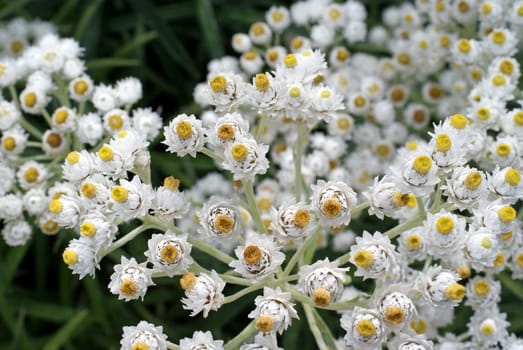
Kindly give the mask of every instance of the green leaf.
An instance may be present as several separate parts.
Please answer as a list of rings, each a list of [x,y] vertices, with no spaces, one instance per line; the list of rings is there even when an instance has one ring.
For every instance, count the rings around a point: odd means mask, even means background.
[[[146,25],[158,33],[158,41],[162,48],[171,59],[176,63],[184,67],[185,70],[195,79],[199,77],[199,72],[195,65],[193,60],[174,32],[163,18],[161,17],[157,8],[152,2],[144,0],[129,0],[129,2],[134,9],[143,16]]]
[[[24,7],[29,1],[30,0],[20,0],[16,1],[12,1],[10,2],[0,10],[0,18],[4,18],[11,15]]]
[[[224,55],[224,51],[220,29],[210,0],[197,0],[197,6],[198,20],[204,37],[205,45],[209,52],[211,57],[214,58],[222,57]]]
[[[335,342],[335,339],[329,327],[325,322],[324,320],[318,312],[317,309],[313,309],[313,313],[316,320],[316,325],[317,323],[318,328],[323,336],[323,339],[328,347],[328,349],[332,349],[333,350],[337,349]]]
[[[77,6],[79,2],[79,0],[68,0],[63,3],[63,4],[53,17],[52,16],[51,22],[56,24],[61,22],[63,21],[70,16]]]
[[[3,281],[0,285],[0,294],[2,294],[13,279],[22,260],[26,254],[30,244],[26,244],[18,247],[9,248],[7,255],[5,259],[5,263],[2,267],[0,281]]]
[[[88,310],[81,310],[63,326],[59,329],[47,343],[42,350],[57,350],[62,348],[65,343],[73,337],[74,333],[80,330],[80,328],[86,328],[92,320],[87,319],[88,314]]]
[[[157,33],[153,31],[149,31],[151,32],[146,32],[136,36],[130,41],[126,45],[122,46],[119,50],[115,51],[113,55],[115,57],[123,57],[127,55],[140,47],[157,38]]]
[[[85,10],[78,23],[74,36],[78,41],[82,41],[81,40],[85,34],[86,31],[88,26],[97,10],[99,5],[102,3],[102,0],[95,0],[90,3],[90,4]]]
[[[16,307],[16,308],[24,311],[28,315],[37,318],[49,321],[56,322],[62,322],[69,319],[75,315],[75,309],[57,304],[46,303],[26,298],[19,299],[17,298],[12,302]]]
[[[116,67],[130,67],[137,66],[141,63],[135,59],[119,58],[102,58],[100,59],[93,59],[86,62],[87,69],[113,68]]]

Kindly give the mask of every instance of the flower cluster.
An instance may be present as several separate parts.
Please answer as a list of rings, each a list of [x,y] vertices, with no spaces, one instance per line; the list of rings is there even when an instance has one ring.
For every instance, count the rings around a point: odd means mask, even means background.
[[[515,58],[523,31],[523,1],[418,1],[384,9],[382,24],[367,29],[365,6],[354,0],[343,2],[305,0],[288,7],[273,6],[267,11],[265,21],[253,23],[247,32],[234,34],[231,44],[240,57],[226,56],[209,62],[207,79],[195,87],[194,100],[203,108],[200,116],[179,113],[162,128],[160,116],[148,108],[132,108],[143,94],[139,80],[126,77],[113,85],[95,84],[85,71],[81,49],[76,42],[41,30],[37,39],[21,38],[6,60],[0,60],[0,87],[9,87],[12,101],[0,101],[2,140],[0,218],[5,222],[1,233],[8,245],[25,245],[32,231],[24,217],[31,217],[46,234],[55,234],[61,226],[78,233],[63,252],[63,260],[78,277],[94,275],[103,258],[141,234],[150,234],[143,260],[122,256],[111,277],[109,291],[124,300],[144,299],[155,278],[180,276],[179,285],[185,295],[180,301],[191,316],[208,313],[257,291],[245,330],[229,341],[215,340],[211,332],[196,330],[190,338],[179,339],[179,346],[167,341],[162,329],[143,320],[136,327],[124,327],[121,349],[278,349],[278,337],[284,335],[294,319],[307,319],[319,348],[356,349],[515,348],[523,342],[508,331],[509,321],[499,308],[502,285],[496,276],[523,280],[523,238],[517,210],[523,197],[522,163],[523,105],[519,98],[520,63]],[[148,144],[162,132],[162,142],[171,157],[209,157],[218,170],[198,179],[182,193],[179,180],[169,176],[156,188],[151,182],[151,158]],[[326,325],[317,309],[340,311],[339,326],[346,333],[339,340],[319,328]],[[440,329],[452,325],[457,308],[471,307],[466,333],[441,336]],[[375,216],[377,220],[397,221],[397,226],[376,231],[370,223]],[[343,253],[335,259],[320,256],[319,247],[328,247]],[[210,269],[193,252],[193,247],[216,261]],[[29,156],[29,148],[40,147],[42,156]],[[134,229],[119,236],[123,224],[133,225]],[[6,30],[17,31],[22,22],[13,22]],[[305,314],[299,316],[295,304],[300,303]],[[45,126],[44,133],[29,120]],[[242,286],[232,294],[230,285]]]

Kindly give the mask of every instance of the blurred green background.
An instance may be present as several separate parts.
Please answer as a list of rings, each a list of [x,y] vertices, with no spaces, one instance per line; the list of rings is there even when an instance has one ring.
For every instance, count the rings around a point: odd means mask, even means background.
[[[205,79],[207,63],[210,59],[233,53],[230,47],[230,37],[237,32],[246,32],[251,23],[264,18],[265,11],[272,5],[289,5],[291,1],[250,0],[246,1],[205,0],[161,1],[133,0],[99,0],[83,1],[77,0],[13,1],[1,0],[0,5],[0,20],[6,21],[19,15],[27,19],[38,18],[55,23],[62,37],[75,37],[85,49],[88,71],[97,83],[110,83],[127,76],[139,77],[144,85],[144,98],[138,105],[157,108],[166,122],[179,112],[199,112],[192,100],[192,92],[195,84]],[[182,295],[177,279],[155,279],[157,286],[150,289],[144,301],[122,302],[110,294],[107,288],[113,264],[119,262],[118,256],[123,253],[143,261],[143,252],[146,246],[146,237],[138,237],[122,251],[117,251],[102,262],[102,268],[94,279],[87,277],[80,281],[62,263],[61,254],[72,233],[63,233],[51,238],[36,231],[32,240],[25,247],[9,248],[0,241],[0,349],[119,349],[123,325],[135,325],[142,319],[162,326],[170,341],[178,343],[180,338],[191,336],[194,330],[212,330],[215,339],[230,340],[248,323],[247,315],[253,307],[254,294],[214,312],[205,321],[200,316],[190,319],[179,301]],[[169,160],[153,170],[156,181],[166,175],[173,175],[182,179],[182,184],[188,187],[196,175],[209,171],[214,165],[205,159],[195,163],[177,160],[175,156],[169,156]],[[302,310],[298,308],[302,321],[294,322],[279,345],[287,349],[315,349],[316,345],[309,330]],[[514,281],[512,291],[505,291],[503,308],[513,323],[511,330],[521,334],[523,319],[510,310],[518,310],[523,295],[516,296],[512,293],[520,293],[520,287]],[[370,24],[379,22],[380,9],[384,6],[402,1],[367,0]],[[338,315],[321,311],[336,337],[344,335],[338,324]],[[393,222],[387,222],[378,228],[371,220],[363,219],[360,228],[386,230]],[[460,331],[465,329],[469,311],[465,309],[459,315]],[[204,266],[217,268],[196,251],[194,258]],[[153,162],[166,159],[161,147],[155,147]],[[229,287],[227,294],[234,292],[234,287]]]

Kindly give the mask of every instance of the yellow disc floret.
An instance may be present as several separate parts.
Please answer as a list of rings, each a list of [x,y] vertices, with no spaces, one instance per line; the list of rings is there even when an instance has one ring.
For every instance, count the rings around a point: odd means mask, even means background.
[[[444,293],[447,298],[455,301],[460,300],[464,297],[466,292],[466,288],[463,286],[457,283],[453,283],[445,289]]]
[[[26,106],[30,108],[35,106],[37,102],[37,97],[35,93],[33,92],[28,92],[24,97],[23,101]]]
[[[274,319],[271,315],[265,314],[261,314],[256,320],[255,325],[256,323],[256,328],[261,332],[265,333],[269,332],[273,329],[274,325]]]
[[[385,310],[385,314],[384,314],[386,321],[395,325],[399,324],[405,320],[405,312],[403,308],[399,306],[396,306],[392,305],[394,306],[390,306]]]
[[[436,229],[439,233],[444,235],[448,234],[452,231],[454,227],[454,224],[453,219],[447,216],[441,216],[436,220],[435,225]]]
[[[420,155],[415,158],[413,162],[413,167],[415,171],[422,175],[427,174],[430,170],[432,166],[432,159],[428,156],[424,155]]]
[[[230,233],[234,226],[234,221],[230,216],[226,215],[217,215],[214,221],[214,222],[215,229],[225,234]]]
[[[450,150],[452,143],[451,138],[446,134],[438,134],[435,139],[435,145],[436,149],[440,152],[446,152],[446,151]]]
[[[330,293],[327,289],[321,288],[315,290],[313,294],[312,299],[315,305],[322,307],[325,307],[331,304],[331,295]]]
[[[138,288],[136,282],[132,279],[130,278],[126,278],[128,279],[125,279],[121,282],[119,290],[122,295],[126,297],[132,297],[137,294]]]
[[[177,258],[179,253],[177,248],[175,246],[171,245],[166,245],[161,249],[160,253],[161,259],[166,262],[170,264],[174,263],[175,262]]]
[[[213,92],[218,93],[226,93],[227,91],[227,80],[224,76],[220,75],[213,77],[209,83],[210,86]]]
[[[364,250],[360,250],[355,253],[355,254],[353,258],[354,260],[354,264],[362,268],[366,268],[370,267],[373,263],[374,261],[374,257],[372,253],[372,252]]]
[[[80,159],[80,153],[76,151],[72,151],[71,153],[70,151],[66,157],[66,161],[71,165],[77,164]]]
[[[88,237],[91,237],[95,235],[97,230],[96,227],[93,223],[89,222],[83,222],[80,226],[80,231],[81,235]]]
[[[463,182],[466,188],[471,190],[475,190],[481,185],[482,181],[482,177],[480,173],[478,172],[472,172],[468,174]]]
[[[180,121],[176,126],[175,130],[177,135],[182,139],[187,139],[191,137],[193,132],[191,123],[188,121],[183,120],[185,121]]]
[[[505,173],[505,174],[504,178],[507,183],[512,186],[516,186],[520,183],[521,177],[521,175],[519,171],[513,168],[509,168]]]
[[[112,150],[108,145],[103,145],[98,152],[98,157],[104,161],[109,161],[113,159],[114,155],[113,151]]]
[[[295,212],[294,217],[294,221],[295,225],[301,228],[303,228],[309,225],[310,221],[310,214],[308,210],[304,209],[299,209]]]
[[[62,202],[58,199],[54,199],[50,201],[49,206],[49,211],[54,214],[58,214],[63,210],[63,206]]]
[[[11,136],[8,136],[4,138],[3,143],[2,143],[5,150],[10,151],[14,150],[16,147],[17,143],[15,138]]]
[[[185,290],[189,290],[193,288],[197,282],[198,281],[196,276],[191,272],[188,273],[182,276],[182,277],[180,280],[180,284],[181,288]]]
[[[468,122],[466,117],[462,114],[453,114],[449,119],[450,123],[454,128],[459,129],[464,129],[467,125]]]
[[[264,92],[268,90],[270,86],[270,82],[266,75],[267,74],[261,73],[258,74],[257,73],[254,79],[254,84],[257,90]]]
[[[241,144],[236,144],[232,146],[231,150],[231,154],[234,159],[235,160],[239,162],[245,160],[249,153],[248,149],[245,145]]]
[[[87,82],[83,80],[79,80],[74,83],[73,88],[74,92],[79,95],[82,95],[88,90],[89,86]]]
[[[356,329],[359,334],[364,337],[369,337],[373,336],[376,332],[376,328],[371,320],[365,319],[361,319],[363,320],[358,321],[356,325]]]
[[[70,266],[76,263],[78,259],[78,256],[76,252],[70,249],[67,249],[63,252],[62,257],[64,263]]]
[[[409,249],[417,249],[422,245],[422,241],[421,237],[417,234],[411,234],[407,237],[406,242],[406,244]]]
[[[324,215],[330,218],[332,218],[338,216],[341,212],[343,208],[342,205],[338,199],[334,198],[328,198],[323,204],[321,210]]]
[[[128,197],[128,191],[125,187],[121,186],[114,186],[111,191],[111,195],[112,199],[119,203],[123,203],[127,201]]]
[[[256,264],[260,262],[263,256],[263,252],[262,251],[258,246],[254,245],[249,245],[244,249],[243,254],[243,258],[245,262],[252,265],[252,264]]]
[[[476,294],[480,296],[483,296],[488,294],[490,290],[490,285],[488,281],[483,279],[480,279],[475,282],[473,287]]]
[[[516,211],[512,206],[502,206],[498,211],[498,217],[501,221],[505,223],[509,223],[513,221],[516,217],[517,212]]]

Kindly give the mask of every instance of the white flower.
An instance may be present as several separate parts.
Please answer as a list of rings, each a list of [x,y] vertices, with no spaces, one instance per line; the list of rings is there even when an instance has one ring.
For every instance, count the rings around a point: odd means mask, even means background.
[[[176,153],[180,158],[188,154],[195,158],[197,152],[203,147],[206,140],[205,132],[202,126],[202,122],[193,115],[180,114],[170,121],[169,126],[163,127],[165,140],[161,143],[168,145],[167,152]]]
[[[193,260],[190,255],[192,246],[187,240],[187,234],[179,236],[174,235],[171,231],[168,231],[163,234],[153,234],[151,238],[147,241],[148,249],[144,254],[153,265],[153,271],[164,272],[167,276],[172,277],[176,274],[187,272],[188,268],[193,262]]]
[[[372,214],[381,219],[385,217],[398,218],[402,216],[401,213],[405,208],[411,208],[416,202],[414,195],[410,193],[404,193],[400,191],[396,183],[386,174],[382,179],[378,181],[378,177],[376,177],[373,185],[368,188],[368,191],[364,191],[363,194],[367,199],[369,203],[369,214]]]
[[[12,194],[8,194],[0,197],[0,218],[6,221],[10,221],[21,218],[23,214],[23,203],[22,199],[20,195]]]
[[[485,227],[481,227],[477,229],[470,228],[465,247],[466,256],[470,262],[472,268],[473,268],[477,271],[481,271],[489,267],[493,267],[493,263],[499,250],[498,238]]]
[[[164,179],[163,185],[156,189],[154,198],[153,199],[153,210],[156,215],[167,219],[182,218],[186,214],[189,209],[189,205],[185,198],[184,193],[178,190],[179,182],[180,181],[171,176]]]
[[[427,259],[427,242],[426,233],[422,225],[403,232],[398,239],[398,251],[402,256],[406,256],[409,262],[415,260],[421,261]]]
[[[472,336],[473,340],[486,346],[500,344],[502,348],[508,337],[508,331],[507,329],[510,324],[506,320],[506,313],[500,313],[496,305],[488,309],[478,310],[472,315],[468,324],[468,330]]]
[[[78,274],[80,279],[84,278],[88,274],[94,278],[95,270],[98,266],[93,242],[85,237],[80,237],[80,239],[74,239],[69,242],[68,247],[63,251],[62,258],[65,264],[71,269],[73,274]]]
[[[118,295],[118,299],[123,299],[127,301],[140,298],[143,300],[149,286],[154,285],[151,277],[152,271],[146,267],[146,263],[138,264],[134,258],[128,259],[122,255],[121,259],[121,263],[114,266],[114,271],[111,276],[111,280],[108,286],[109,289],[112,294]]]
[[[425,196],[432,192],[434,187],[440,180],[437,175],[438,168],[429,155],[422,150],[419,150],[412,153],[404,158],[398,157],[399,158],[391,168],[391,174],[400,186],[404,187],[406,191],[410,191],[417,196]]]
[[[272,32],[270,28],[266,23],[262,22],[256,22],[251,25],[251,26],[249,30],[249,36],[253,43],[259,45],[264,45],[269,43],[272,36]]]
[[[296,242],[301,241],[309,235],[314,228],[314,217],[313,217],[309,206],[302,202],[290,205],[284,203],[277,211],[275,208],[271,208],[271,220],[270,229],[276,234],[279,241],[283,243]]]
[[[71,182],[76,183],[83,181],[86,178],[93,172],[93,158],[92,154],[84,150],[79,151],[81,152],[75,151],[68,153],[62,166],[63,178]]]
[[[444,193],[447,197],[449,202],[454,204],[461,209],[469,209],[477,207],[478,203],[484,199],[485,199],[488,193],[486,190],[488,185],[486,179],[485,174],[477,169],[466,166],[464,167],[458,167],[453,169],[451,176],[447,179],[446,184],[442,186]]]
[[[194,316],[201,312],[203,313],[203,317],[206,318],[211,310],[217,311],[223,302],[224,296],[222,292],[225,286],[225,283],[213,269],[210,275],[202,273],[198,276],[196,276],[191,272],[184,275],[180,280],[180,285],[185,291],[186,298],[182,298],[183,308],[186,310],[192,310],[190,316]]]
[[[32,227],[25,220],[21,219],[15,219],[4,224],[1,233],[4,240],[7,245],[11,247],[25,245],[32,235]]]
[[[3,131],[8,129],[14,126],[18,121],[21,115],[20,111],[18,109],[14,103],[6,101],[0,101],[0,129]]]
[[[293,318],[299,319],[297,312],[294,308],[294,304],[290,302],[291,298],[290,293],[282,291],[279,287],[274,289],[265,286],[263,296],[257,296],[255,300],[256,309],[250,312],[248,317],[256,320],[256,326],[259,331],[263,333],[277,333],[282,334],[291,324]]]
[[[235,141],[237,138],[248,137],[249,127],[249,122],[243,118],[241,114],[237,113],[227,113],[221,117],[219,117],[214,125],[213,132],[209,134],[210,142],[217,147],[224,147],[229,144]]]
[[[78,196],[74,195],[60,195],[59,197],[51,200],[48,208],[50,213],[53,214],[53,219],[62,227],[68,228],[72,228],[78,224],[80,212],[81,211],[80,202]]]
[[[442,210],[436,214],[427,213],[427,218],[424,223],[424,227],[426,235],[427,252],[432,255],[439,258],[448,258],[463,248],[465,244],[466,234],[466,222],[464,218],[459,218],[453,214]]]
[[[159,114],[155,112],[150,108],[138,108],[133,110],[132,115],[132,126],[137,130],[146,135],[146,138],[149,142],[157,137],[162,127],[162,120]]]
[[[133,350],[137,349],[158,350],[167,350],[167,342],[166,344],[167,337],[163,332],[162,326],[155,326],[155,325],[142,320],[135,326],[124,326],[122,338],[120,342],[121,346],[120,350]]]
[[[514,229],[513,228],[517,223],[517,212],[512,206],[503,204],[499,199],[495,201],[491,202],[487,205],[479,208],[475,215],[480,219],[482,224],[492,233],[496,235],[503,234]]]
[[[121,104],[129,106],[139,101],[142,97],[142,85],[139,79],[132,77],[127,77],[116,82],[114,90],[116,96]]]
[[[355,192],[346,184],[340,181],[332,181],[326,182],[322,180],[319,180],[316,185],[312,185],[311,204],[317,215],[321,224],[327,226],[333,227],[343,225],[348,225],[351,219],[350,209],[356,206],[357,200]]]
[[[102,84],[94,88],[94,91],[91,100],[94,106],[98,110],[103,113],[107,112],[112,109],[116,108],[118,105],[118,100],[116,94],[115,89],[109,86]]]
[[[112,215],[106,214],[99,208],[89,209],[86,215],[85,215],[80,219],[78,229],[81,236],[91,239],[94,243],[95,252],[97,252],[102,248],[109,246],[113,242],[118,231],[118,228]]]
[[[392,339],[389,344],[389,348],[393,349],[402,350],[409,350],[413,349],[420,350],[433,350],[433,342],[427,339],[427,336],[423,334],[419,334],[399,333],[398,336]]]
[[[364,279],[370,278],[382,280],[393,280],[399,277],[400,270],[399,261],[399,257],[395,250],[395,246],[391,244],[390,239],[379,232],[375,232],[373,236],[365,230],[362,237],[356,237],[356,244],[351,247],[350,252],[350,262],[354,264],[357,268],[354,276],[363,276]]]
[[[111,133],[114,133],[128,128],[130,124],[130,119],[128,113],[124,110],[117,108],[115,108],[108,111],[102,117],[104,129]]]
[[[241,225],[241,216],[238,208],[226,201],[223,201],[218,198],[212,198],[207,201],[201,210],[197,214],[201,228],[197,231],[211,238],[217,238],[232,237],[240,233]]]
[[[103,134],[103,129],[102,122],[100,116],[96,113],[89,113],[79,117],[77,123],[78,127],[76,131],[76,135],[81,142],[94,146],[102,138]]]
[[[252,45],[252,43],[248,35],[244,33],[236,33],[232,36],[231,41],[231,45],[234,50],[239,53],[242,53],[247,51],[251,49]]]
[[[47,209],[48,199],[43,189],[35,188],[36,189],[31,189],[26,192],[23,196],[23,201],[24,209],[31,215],[39,215],[43,213]]]
[[[238,259],[231,262],[229,266],[246,278],[256,281],[264,279],[273,275],[278,267],[282,264],[285,259],[285,254],[279,251],[279,247],[276,246],[272,238],[252,234],[247,238],[244,246],[240,246],[235,249],[235,253]]]
[[[266,157],[266,154],[269,148],[267,145],[259,144],[252,138],[238,138],[233,142],[228,144],[224,152],[224,157],[222,165],[224,169],[228,170],[232,173],[235,180],[248,180],[253,181],[255,176],[258,174],[265,174],[269,166],[269,162]]]
[[[49,100],[44,91],[27,86],[20,94],[20,104],[23,111],[27,113],[37,115],[41,113],[43,109],[47,106]]]
[[[436,266],[432,266],[425,272],[420,274],[416,282],[418,288],[422,293],[425,299],[432,305],[438,308],[452,308],[458,305],[465,295],[466,288],[456,282],[461,279],[455,272]]]
[[[409,287],[405,285],[391,285],[380,291],[374,291],[376,308],[382,317],[388,327],[394,330],[399,330],[409,323],[412,318],[416,315],[416,309],[412,300],[408,295],[409,291]]]
[[[223,340],[214,340],[210,331],[204,332],[199,331],[195,331],[192,338],[184,338],[180,340],[180,350],[223,350]]]
[[[28,135],[23,128],[16,124],[14,127],[7,130],[3,131],[1,139],[1,146],[0,150],[8,159],[12,159],[16,158],[19,154],[23,153],[26,147],[28,139]]]
[[[206,96],[207,102],[212,105],[215,106],[217,111],[227,111],[242,103],[246,95],[246,84],[239,75],[232,73],[216,73],[209,76],[208,83],[204,91],[204,96]]]
[[[90,99],[94,91],[94,85],[92,80],[88,75],[83,75],[70,81],[68,88],[69,94],[71,99],[78,102],[84,102]]]
[[[500,282],[492,279],[491,277],[476,276],[468,281],[467,284],[466,299],[465,304],[470,306],[474,309],[489,309],[498,303],[500,299],[501,287]]]
[[[132,180],[130,181],[124,179],[120,179],[120,185],[113,186],[111,190],[111,197],[110,199],[112,207],[116,215],[126,220],[139,217],[144,216],[152,206],[153,195],[153,191],[150,185],[141,182],[138,176],[134,176]]]
[[[377,310],[371,309],[367,309],[356,306],[353,310],[342,315],[341,320],[341,327],[347,332],[344,338],[346,346],[364,350],[377,349],[382,346],[380,345],[385,339],[387,332],[387,328],[384,324]]]
[[[283,350],[282,348],[278,347],[276,335],[272,334],[268,334],[258,333],[254,339],[254,343],[250,344],[243,344],[240,348],[240,350]]]
[[[345,280],[345,275],[349,268],[339,268],[337,262],[330,262],[328,258],[316,261],[314,264],[302,266],[299,272],[300,278],[298,282],[299,289],[311,297],[314,303],[321,307],[325,307],[338,300],[343,292],[343,284]]]
[[[492,175],[489,179],[489,189],[497,196],[503,200],[511,203],[515,203],[519,198],[523,197],[523,181],[521,181],[521,175],[520,170],[510,167],[501,168],[497,167],[494,170]]]
[[[56,109],[53,113],[51,117],[52,122],[55,129],[61,132],[66,132],[75,130],[77,126],[77,117],[76,112],[71,109],[63,106]]]

